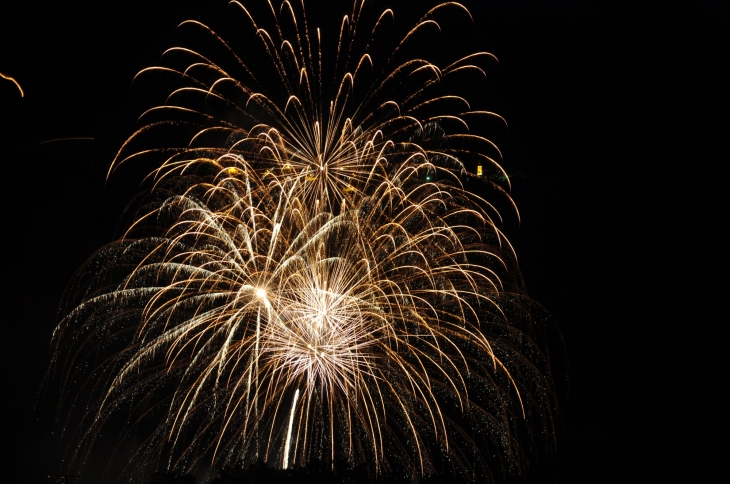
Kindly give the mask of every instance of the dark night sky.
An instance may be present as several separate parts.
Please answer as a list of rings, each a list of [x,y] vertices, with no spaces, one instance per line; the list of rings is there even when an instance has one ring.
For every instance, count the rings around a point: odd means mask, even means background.
[[[613,2],[599,3],[575,0],[464,0],[475,15],[480,34],[479,45],[498,55],[501,65],[489,87],[498,109],[511,125],[501,144],[514,182],[514,196],[522,214],[522,226],[513,233],[529,293],[553,314],[564,334],[570,364],[569,381],[560,394],[563,423],[557,458],[536,464],[528,482],[612,482],[615,476],[635,475],[629,468],[657,449],[655,425],[650,417],[651,383],[656,368],[647,355],[654,329],[649,291],[658,276],[652,270],[656,255],[646,239],[659,212],[677,210],[679,205],[665,206],[658,200],[664,173],[679,163],[706,170],[713,138],[722,133],[704,115],[719,110],[722,60],[727,64],[730,43],[727,10],[720,1],[680,1],[653,11]],[[41,476],[58,471],[58,443],[50,425],[55,395],[41,395],[35,414],[33,409],[49,359],[49,343],[61,295],[76,268],[103,244],[112,240],[122,209],[138,187],[121,177],[106,183],[104,176],[115,151],[132,131],[138,111],[130,94],[130,82],[136,71],[155,63],[163,49],[172,45],[172,31],[181,20],[195,18],[215,24],[221,1],[39,2],[0,8],[0,72],[17,78],[27,94],[22,100],[14,84],[0,79],[0,154],[3,164],[3,327],[0,352],[2,377],[2,471],[14,482],[44,482]],[[94,137],[94,141],[39,142],[62,137]]]

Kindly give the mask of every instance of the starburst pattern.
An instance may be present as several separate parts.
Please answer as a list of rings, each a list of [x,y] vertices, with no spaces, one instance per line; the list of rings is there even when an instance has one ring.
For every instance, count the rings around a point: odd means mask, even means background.
[[[469,133],[466,119],[496,114],[471,110],[463,97],[443,93],[444,79],[469,71],[484,72],[473,61],[490,55],[470,54],[441,68],[421,58],[399,60],[398,53],[425,28],[438,28],[437,14],[453,9],[469,18],[463,6],[452,2],[434,7],[398,42],[385,63],[375,62],[369,46],[394,15],[388,9],[368,24],[362,1],[341,24],[334,69],[325,71],[320,30],[311,28],[302,6],[284,1],[278,10],[269,4],[274,27],[262,28],[244,5],[233,1],[230,8],[243,13],[274,75],[260,74],[221,38],[197,21],[183,24],[205,33],[231,67],[211,61],[212,56],[180,46],[164,53],[172,65],[144,70],[139,76],[175,75],[179,83],[162,106],[145,112],[143,127],[122,147],[112,169],[135,158],[156,158],[155,187],[138,199],[132,223],[122,239],[100,250],[79,272],[69,297],[71,307],[55,335],[57,357],[66,354],[71,379],[97,355],[104,357],[87,375],[86,392],[94,403],[82,442],[91,444],[98,429],[121,408],[134,408],[139,423],[154,417],[157,426],[139,452],[144,459],[164,458],[173,469],[192,470],[208,458],[218,465],[243,465],[260,460],[286,467],[319,461],[348,466],[369,463],[375,473],[402,473],[412,478],[450,469],[473,481],[489,475],[493,467],[514,471],[533,442],[550,441],[554,416],[551,378],[541,335],[544,313],[522,293],[513,252],[494,219],[500,217],[490,203],[465,189],[463,180],[479,163],[499,173],[498,150],[487,138]]]

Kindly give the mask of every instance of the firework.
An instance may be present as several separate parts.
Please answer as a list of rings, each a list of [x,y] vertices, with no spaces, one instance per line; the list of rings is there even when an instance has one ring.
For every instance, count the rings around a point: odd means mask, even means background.
[[[351,192],[359,192],[372,176],[380,176],[397,161],[413,157],[433,169],[475,173],[478,166],[510,183],[499,163],[502,154],[488,138],[469,132],[469,123],[484,118],[505,121],[492,111],[472,110],[465,97],[446,91],[446,85],[457,84],[461,76],[485,76],[483,64],[496,59],[488,52],[477,52],[452,59],[441,68],[425,59],[399,55],[421,39],[419,35],[439,28],[434,18],[450,11],[471,22],[467,9],[456,3],[442,4],[430,10],[396,45],[373,47],[374,41],[393,28],[394,15],[390,8],[378,16],[366,15],[367,2],[354,2],[351,14],[344,17],[338,36],[329,39],[339,47],[330,66],[323,57],[323,33],[311,27],[303,8],[298,12],[294,3],[284,2],[276,10],[269,3],[270,18],[255,20],[246,6],[232,1],[228,10],[242,17],[244,50],[237,51],[206,26],[194,21],[181,23],[179,30],[207,45],[205,52],[182,46],[168,49],[162,56],[163,65],[142,70],[134,82],[168,83],[172,88],[163,105],[151,107],[139,117],[144,126],[122,146],[109,172],[130,160],[145,157],[155,159],[155,177],[184,173],[194,164],[233,159],[222,155],[237,154],[236,160],[280,176],[295,177],[307,182],[298,185],[303,201],[331,211]]]
[[[261,76],[228,44],[199,22],[184,23],[208,34],[230,68],[188,48],[172,48],[162,56],[189,59],[179,67],[154,67],[141,73],[177,75],[179,84],[163,106],[144,113],[145,124],[122,148],[112,168],[135,158],[156,157],[155,187],[133,204],[134,218],[123,238],[99,251],[78,274],[68,299],[71,307],[55,334],[57,357],[66,356],[70,376],[89,367],[84,390],[93,404],[81,442],[91,445],[98,430],[121,408],[131,408],[138,424],[154,420],[156,427],[139,451],[140,457],[186,472],[211,461],[217,465],[246,465],[260,460],[286,468],[318,461],[344,467],[368,463],[375,473],[402,473],[413,478],[449,469],[475,481],[494,469],[518,470],[525,450],[552,432],[553,406],[549,366],[540,342],[540,310],[522,294],[514,254],[494,219],[499,216],[487,201],[467,191],[461,183],[470,170],[488,163],[499,173],[498,150],[487,138],[459,130],[470,116],[495,116],[469,109],[465,100],[436,88],[446,77],[480,69],[469,62],[488,54],[468,55],[442,68],[422,59],[399,60],[398,52],[445,9],[467,10],[454,2],[434,8],[395,46],[389,60],[379,64],[367,49],[393,14],[389,9],[369,23],[358,1],[341,25],[333,70],[326,71],[320,30],[311,28],[304,11],[287,2],[271,12],[274,27],[264,30],[242,4],[231,2],[247,19],[278,83],[264,87]],[[138,149],[169,127],[167,146]],[[363,90],[357,90],[366,65],[374,74]]]

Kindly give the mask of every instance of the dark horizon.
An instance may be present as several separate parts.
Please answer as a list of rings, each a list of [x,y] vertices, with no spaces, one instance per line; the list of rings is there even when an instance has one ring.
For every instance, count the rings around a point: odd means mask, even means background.
[[[486,93],[510,126],[500,140],[522,224],[508,228],[530,296],[550,312],[565,339],[570,370],[556,374],[562,423],[555,456],[543,455],[525,476],[528,483],[614,482],[636,463],[647,466],[644,447],[657,438],[652,427],[639,425],[640,416],[648,412],[640,389],[651,370],[632,361],[652,323],[641,303],[641,289],[656,277],[635,266],[635,245],[649,208],[640,201],[660,165],[654,145],[671,141],[654,138],[647,128],[670,110],[656,92],[669,74],[687,80],[688,93],[698,104],[711,103],[730,44],[727,9],[715,1],[683,1],[654,10],[609,3],[568,0],[464,1],[476,19],[479,46],[500,58]],[[195,19],[217,25],[224,1],[208,2],[129,2],[114,8],[87,2],[72,4],[38,2],[2,8],[0,72],[19,81],[25,96],[8,80],[0,79],[0,102],[3,125],[0,142],[6,168],[3,203],[6,208],[4,304],[7,309],[2,351],[5,387],[2,416],[8,470],[13,482],[49,482],[45,476],[62,473],[58,435],[62,425],[52,425],[56,402],[52,390],[38,394],[50,360],[50,341],[63,291],[80,265],[118,233],[122,212],[138,189],[134,176],[105,179],[112,157],[134,129],[140,106],[129,89],[137,71],[155,64],[162,50],[173,45],[174,27],[182,20]],[[94,462],[82,482],[94,482],[104,467]],[[116,439],[103,440],[99,452],[111,451]]]

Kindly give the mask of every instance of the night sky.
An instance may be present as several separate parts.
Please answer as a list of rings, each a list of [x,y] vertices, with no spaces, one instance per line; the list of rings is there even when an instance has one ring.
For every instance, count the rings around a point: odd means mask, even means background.
[[[464,0],[478,23],[478,47],[496,54],[501,64],[491,75],[487,90],[495,110],[508,119],[509,131],[497,136],[513,181],[513,195],[522,214],[522,226],[510,228],[529,294],[548,309],[563,332],[570,369],[557,372],[562,424],[556,455],[535,461],[527,482],[609,482],[634,475],[632,465],[650,466],[646,458],[657,446],[651,389],[658,368],[649,358],[657,325],[648,292],[655,283],[655,248],[645,240],[659,217],[679,208],[679,203],[661,204],[663,172],[679,164],[689,170],[708,170],[712,140],[723,133],[703,115],[719,109],[719,86],[726,85],[721,63],[728,64],[728,8],[719,1],[679,1],[655,11],[618,3],[571,0]],[[100,247],[114,238],[125,205],[138,190],[138,178],[126,173],[105,181],[106,172],[118,147],[134,129],[140,101],[130,91],[131,79],[140,69],[155,64],[161,51],[173,45],[173,30],[180,21],[193,18],[216,25],[225,1],[39,2],[0,7],[0,72],[16,78],[26,92],[23,99],[13,83],[0,79],[0,156],[2,160],[3,328],[0,338],[2,458],[6,482],[45,482],[43,476],[60,471],[58,429],[52,425],[57,394],[39,391],[49,363],[51,338],[63,290],[77,268]],[[83,482],[93,482],[99,466],[93,467]],[[68,136],[86,139],[47,142]],[[405,8],[395,3],[396,16]]]

